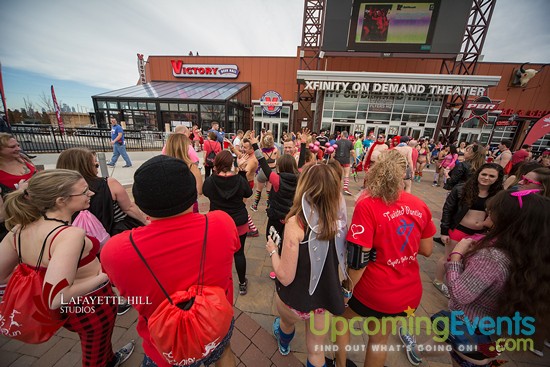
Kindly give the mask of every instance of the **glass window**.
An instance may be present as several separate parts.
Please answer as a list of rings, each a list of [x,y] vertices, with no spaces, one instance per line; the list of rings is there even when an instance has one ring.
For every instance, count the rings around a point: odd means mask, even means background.
[[[138,109],[141,110],[147,110],[147,104],[144,102],[139,102],[138,105]]]
[[[287,119],[289,118],[290,112],[290,107],[283,107],[281,111],[281,117]]]
[[[390,117],[390,113],[376,113],[370,112],[368,115],[368,119],[370,120],[385,121],[389,121]]]
[[[191,104],[188,104],[188,111],[193,112],[197,112],[198,110],[198,105],[193,103],[189,103]]]
[[[357,108],[357,104],[355,103],[350,103],[336,102],[334,106],[334,110],[357,111],[356,110]]]
[[[156,104],[154,103],[147,103],[147,109],[151,111],[155,111],[156,109]]]
[[[169,104],[167,103],[160,103],[159,106],[160,106],[160,110],[163,111],[168,111],[169,109]]]
[[[331,110],[325,110],[323,113],[323,117],[330,118],[332,117],[333,111]]]
[[[428,108],[427,106],[405,105],[404,112],[405,113],[425,114],[429,113],[428,112]]]
[[[402,114],[400,113],[393,113],[391,119],[391,121],[401,121],[402,117]]]
[[[429,115],[428,114],[426,122],[427,121],[429,123],[437,123],[438,117],[437,115]]]
[[[263,116],[262,115],[262,107],[258,106],[254,106],[254,116],[259,117]]]
[[[433,106],[429,108],[429,114],[434,114],[438,115],[440,111],[441,107],[442,106]]]
[[[186,104],[180,103],[179,106],[179,111],[188,111],[188,105]]]
[[[118,103],[115,101],[111,101],[107,102],[108,104],[108,108],[111,110],[116,110],[120,109],[118,107]]]
[[[170,103],[169,105],[170,111],[178,111],[179,109],[179,105],[176,103]]]
[[[138,109],[138,105],[137,102],[131,102],[129,103],[130,109],[136,110]]]
[[[355,115],[356,115],[355,111],[335,111],[334,114],[334,118],[340,118],[351,119],[355,119]]]
[[[120,103],[119,101],[120,107],[120,109],[127,109],[125,110],[129,109],[129,103],[126,101],[121,101]]]
[[[358,112],[357,115],[357,119],[366,119],[366,117],[367,113],[365,112]]]
[[[416,122],[425,122],[426,120],[426,115],[405,114],[404,114],[403,117],[403,121]]]
[[[393,107],[393,112],[401,113],[403,110],[404,105],[402,104],[394,104]]]
[[[107,105],[105,101],[97,101],[98,108],[101,109],[106,109],[107,107]]]

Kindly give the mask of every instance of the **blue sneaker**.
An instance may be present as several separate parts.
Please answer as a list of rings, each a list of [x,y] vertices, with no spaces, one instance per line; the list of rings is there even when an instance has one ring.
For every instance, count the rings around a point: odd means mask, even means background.
[[[415,337],[411,335],[401,326],[399,329],[399,336],[402,342],[405,347],[406,354],[409,361],[412,365],[417,366],[423,361],[416,352],[416,342]]]
[[[279,332],[280,332],[280,317],[276,317],[273,323],[273,333],[276,339],[278,344],[279,352],[284,356],[288,355],[290,352],[290,345],[287,345],[286,347],[281,344]]]

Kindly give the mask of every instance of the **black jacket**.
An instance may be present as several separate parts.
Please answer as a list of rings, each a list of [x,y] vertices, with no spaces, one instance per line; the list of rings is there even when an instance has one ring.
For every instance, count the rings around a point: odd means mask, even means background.
[[[207,178],[203,185],[203,194],[210,199],[210,211],[217,210],[221,210],[231,216],[237,226],[247,223],[248,217],[248,213],[243,199],[252,196],[252,191],[245,177],[245,171],[244,174],[229,176],[219,176],[215,174]]]
[[[441,235],[448,236],[449,229],[453,229],[457,226],[468,211],[470,207],[464,206],[463,200],[463,193],[464,183],[457,185],[452,189],[447,198],[443,207],[441,221],[440,225]]]
[[[270,205],[267,211],[268,217],[275,220],[284,220],[289,211],[292,206],[296,189],[298,178],[297,174],[283,172],[279,174],[279,191],[272,189],[270,195]]]
[[[463,161],[458,164],[450,171],[449,176],[444,186],[444,190],[450,190],[458,184],[465,183],[472,173],[471,170],[471,162]]]

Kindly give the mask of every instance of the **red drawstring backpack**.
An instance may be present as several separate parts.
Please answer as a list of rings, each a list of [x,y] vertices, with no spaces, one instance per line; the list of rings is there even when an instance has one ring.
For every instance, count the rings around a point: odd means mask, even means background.
[[[229,331],[233,315],[233,308],[227,299],[225,292],[221,287],[204,285],[204,262],[205,264],[208,224],[208,218],[205,214],[206,222],[198,282],[187,290],[175,292],[169,295],[151,269],[133,240],[131,232],[129,237],[131,244],[167,298],[156,309],[147,322],[152,341],[156,348],[169,364],[183,366],[190,365],[209,356],[225,337]]]
[[[45,238],[36,266],[32,267],[22,262],[21,249],[21,230],[18,236],[18,249],[19,263],[12,274],[7,286],[4,296],[0,305],[0,334],[26,343],[35,344],[42,343],[50,339],[63,325],[65,321],[59,311],[50,309],[44,295],[56,294],[68,285],[67,279],[56,285],[52,292],[52,286],[48,283],[43,287],[46,270],[40,267],[48,237],[56,230],[65,225],[60,225],[52,230]]]

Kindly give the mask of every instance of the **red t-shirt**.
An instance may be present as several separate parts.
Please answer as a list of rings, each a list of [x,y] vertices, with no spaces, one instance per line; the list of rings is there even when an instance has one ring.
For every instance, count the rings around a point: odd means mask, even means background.
[[[348,241],[367,248],[375,247],[377,252],[376,262],[369,262],[359,282],[354,289],[353,295],[364,305],[374,310],[385,313],[401,313],[409,307],[417,308],[420,302],[422,293],[422,287],[417,256],[421,239],[432,237],[436,231],[429,208],[422,200],[404,191],[395,203],[388,205],[380,198],[365,197],[359,199],[354,211],[352,221],[347,236]]]
[[[190,213],[165,219],[153,220],[149,225],[133,229],[133,239],[140,251],[167,292],[171,294],[179,290],[186,290],[192,285],[197,284],[205,229],[205,219],[203,214]],[[158,306],[166,299],[163,293],[129,241],[129,232],[125,232],[111,238],[101,250],[101,262],[104,270],[123,296],[128,297],[141,296],[141,302],[150,304],[131,304],[139,313],[137,330],[143,341],[144,352],[160,367],[170,366],[151,343],[150,336],[144,317],[149,318]],[[204,270],[204,284],[219,286],[226,291],[228,301],[233,305],[233,289],[232,270],[233,256],[240,246],[236,226],[229,215],[221,211],[208,212],[208,229],[206,259]]]
[[[204,151],[204,157],[206,158],[211,151],[215,151],[213,152],[217,154],[222,150],[219,142],[210,140],[206,140],[203,145]]]

